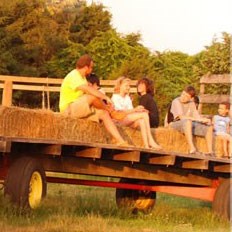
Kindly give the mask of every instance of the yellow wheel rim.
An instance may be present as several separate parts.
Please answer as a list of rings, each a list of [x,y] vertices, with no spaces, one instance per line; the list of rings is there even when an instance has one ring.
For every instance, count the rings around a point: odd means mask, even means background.
[[[37,207],[40,203],[42,196],[42,178],[39,172],[35,171],[37,172],[33,172],[33,174],[32,174],[29,186],[29,204],[32,209]]]

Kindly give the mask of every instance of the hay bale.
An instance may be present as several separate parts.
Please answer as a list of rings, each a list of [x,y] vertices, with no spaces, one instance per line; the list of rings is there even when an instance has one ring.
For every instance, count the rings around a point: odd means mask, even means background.
[[[0,107],[0,136],[20,137],[29,138],[46,139],[69,140],[81,141],[90,142],[107,143],[110,137],[103,127],[103,126],[97,123],[91,122],[81,119],[67,117],[61,114],[57,113],[47,110],[19,108],[20,107]]]
[[[181,133],[177,131],[172,128],[163,127],[159,127],[161,128],[152,129],[152,132],[154,137],[158,144],[159,144],[163,147],[165,151],[171,151],[175,152],[188,153],[188,144],[184,134]],[[207,147],[206,141],[204,137],[194,136],[194,143],[197,149],[201,152],[206,153],[208,152]],[[214,146],[215,152],[217,157],[221,157],[223,153],[223,149],[221,141],[220,142],[218,137],[214,138]]]
[[[78,119],[73,117],[69,117],[48,110],[20,108],[21,107],[6,107],[0,106],[0,136],[20,137],[27,138],[32,138],[54,140],[52,139],[60,140],[86,142],[99,143],[112,143],[113,141],[111,136],[105,129],[103,125],[98,123],[83,119]],[[152,129],[152,133],[157,143],[161,145],[165,151],[171,151],[183,153],[188,153],[188,145],[183,134],[173,129],[161,127],[160,128]],[[138,147],[143,147],[142,137],[140,131],[138,130],[126,127],[118,127],[119,131],[125,140]],[[207,146],[204,138],[199,137],[195,137],[194,141],[199,151],[207,152]],[[222,145],[216,138],[216,151],[218,156],[222,156]]]

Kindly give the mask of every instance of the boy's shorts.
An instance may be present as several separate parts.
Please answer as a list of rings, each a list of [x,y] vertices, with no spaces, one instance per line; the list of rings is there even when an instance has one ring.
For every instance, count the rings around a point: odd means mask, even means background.
[[[74,117],[81,118],[85,118],[89,120],[99,122],[99,116],[102,111],[102,110],[95,109],[95,108],[90,106],[88,102],[87,95],[83,95],[80,97],[75,101],[71,103],[65,111],[64,113],[67,115]]]
[[[200,122],[192,121],[192,134],[195,135],[199,136],[204,137],[207,133],[209,126],[205,124]],[[189,120],[183,119],[185,120],[180,120],[173,122],[170,123],[170,127],[179,131],[183,133],[185,132],[184,128],[186,124],[186,122]]]

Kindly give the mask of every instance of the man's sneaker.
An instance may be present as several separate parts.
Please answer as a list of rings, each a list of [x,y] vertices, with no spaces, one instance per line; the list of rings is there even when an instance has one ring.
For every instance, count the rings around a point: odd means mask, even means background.
[[[127,115],[124,111],[115,110],[111,112],[110,113],[111,118],[119,121],[123,120]]]

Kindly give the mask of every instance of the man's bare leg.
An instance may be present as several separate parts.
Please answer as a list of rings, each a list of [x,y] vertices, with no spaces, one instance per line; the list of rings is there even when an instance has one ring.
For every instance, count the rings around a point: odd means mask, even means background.
[[[103,101],[91,95],[87,95],[87,97],[89,105],[91,105],[97,108],[97,109],[101,109],[101,113],[99,115],[99,119],[101,119],[106,129],[119,144],[127,143],[122,137],[119,132],[111,117],[110,116],[111,107],[106,105]]]
[[[117,142],[117,143],[121,144],[126,143],[124,144],[128,143],[123,139],[118,130],[116,126],[112,120],[108,112],[103,110],[102,111],[99,115],[99,118],[103,121],[104,125],[107,130]]]

